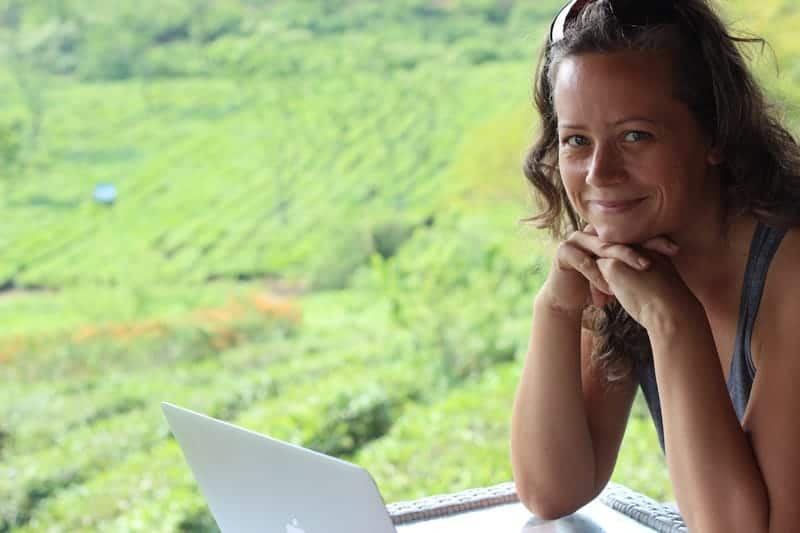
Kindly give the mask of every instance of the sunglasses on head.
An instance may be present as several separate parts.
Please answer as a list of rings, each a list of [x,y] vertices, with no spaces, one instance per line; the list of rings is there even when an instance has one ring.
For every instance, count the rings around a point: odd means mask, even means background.
[[[609,5],[614,16],[624,26],[643,26],[672,23],[676,18],[674,0],[608,0]],[[558,14],[553,21],[550,32],[550,45],[563,39],[565,34],[586,6],[595,2],[597,0],[571,0]]]

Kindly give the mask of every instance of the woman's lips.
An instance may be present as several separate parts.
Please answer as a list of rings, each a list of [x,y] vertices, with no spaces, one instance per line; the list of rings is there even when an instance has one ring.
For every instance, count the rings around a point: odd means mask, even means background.
[[[607,201],[595,200],[591,200],[588,202],[590,207],[601,213],[608,214],[616,214],[628,211],[638,206],[646,198],[637,198],[639,199],[627,200]]]

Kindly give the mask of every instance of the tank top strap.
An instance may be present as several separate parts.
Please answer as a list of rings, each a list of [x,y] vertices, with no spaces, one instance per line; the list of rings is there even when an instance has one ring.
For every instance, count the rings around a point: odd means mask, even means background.
[[[753,329],[760,305],[770,265],[787,230],[768,226],[759,221],[753,237],[743,283],[736,340],[737,345],[741,344],[749,372],[753,378],[756,370],[752,359],[751,344]]]
[[[734,349],[727,386],[733,406],[738,418],[741,422],[745,413],[756,371],[752,360],[751,345],[752,334],[771,262],[787,230],[772,227],[758,221],[751,243],[743,283]],[[653,361],[649,360],[638,366],[637,370],[640,386],[655,426],[662,452],[665,452],[662,417],[660,399]]]
[[[784,235],[786,230],[771,227],[759,222],[753,236],[742,288],[737,330],[728,378],[727,388],[738,419],[742,423],[747,407],[756,372],[751,349],[753,331],[770,265]]]

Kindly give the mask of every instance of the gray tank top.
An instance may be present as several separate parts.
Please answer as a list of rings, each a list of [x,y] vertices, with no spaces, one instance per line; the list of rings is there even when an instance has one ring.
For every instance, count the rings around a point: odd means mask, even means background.
[[[751,355],[751,337],[769,267],[784,235],[786,230],[773,228],[759,222],[752,239],[743,284],[736,336],[727,385],[730,397],[740,424],[745,413],[756,371]],[[639,366],[638,372],[639,383],[655,425],[662,451],[665,452],[662,417],[654,366],[652,360]]]

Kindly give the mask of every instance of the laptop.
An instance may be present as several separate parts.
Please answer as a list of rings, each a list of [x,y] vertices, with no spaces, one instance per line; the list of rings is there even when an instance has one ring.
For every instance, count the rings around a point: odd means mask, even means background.
[[[169,403],[163,402],[162,410],[222,533],[397,533],[375,482],[366,470],[354,464],[266,436],[245,429]]]

